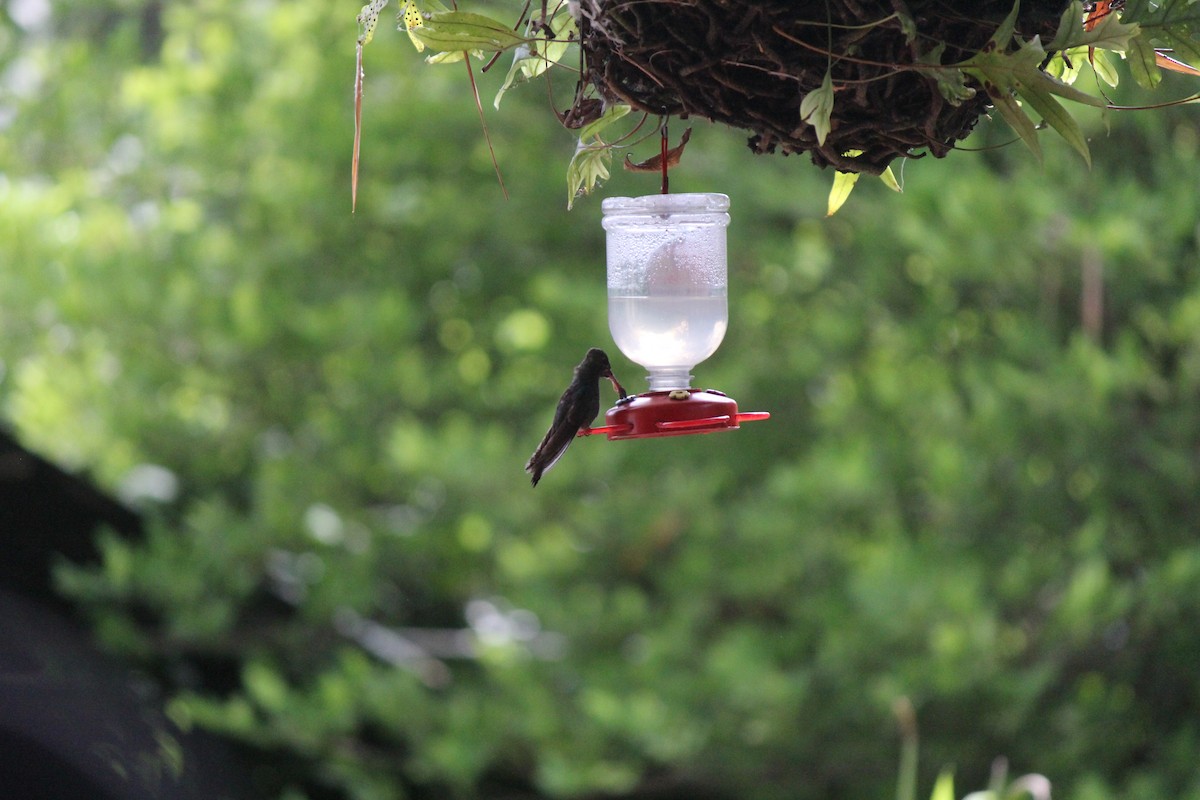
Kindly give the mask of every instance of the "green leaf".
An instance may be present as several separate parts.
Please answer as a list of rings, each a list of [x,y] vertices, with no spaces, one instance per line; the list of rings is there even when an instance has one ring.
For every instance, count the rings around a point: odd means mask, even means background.
[[[1073,0],[1063,13],[1055,37],[1049,46],[1050,51],[1061,51],[1069,49],[1072,37],[1076,36],[1083,28],[1083,13],[1081,0]]]
[[[410,33],[425,45],[437,51],[469,51],[498,52],[518,47],[527,40],[517,34],[506,25],[489,17],[471,12],[448,11],[425,15],[424,25],[410,29]]]
[[[524,83],[534,76],[535,65],[542,62],[541,58],[534,53],[533,45],[527,44],[521,44],[514,52],[513,62],[507,74],[504,82],[494,98],[493,104],[495,109],[499,110],[503,95],[513,86],[519,83]]]
[[[993,103],[995,108],[1031,151],[1041,162],[1042,154],[1033,122],[1017,103],[1014,94],[1019,85],[1018,75],[1023,75],[1028,79],[1034,79],[1038,74],[1048,80],[1055,80],[1038,69],[1040,62],[1035,51],[1042,49],[1034,38],[1035,48],[1023,47],[1012,53],[996,48],[983,50],[962,64],[965,71],[980,80]]]
[[[1164,32],[1164,39],[1167,45],[1174,51],[1173,56],[1187,62],[1195,64],[1200,61],[1200,44],[1188,30],[1170,30]]]
[[[1007,47],[1013,36],[1016,20],[1019,12],[1020,4],[1020,0],[1015,0],[1014,4],[1008,15],[1001,23],[988,42],[995,50],[1002,51]]]
[[[516,48],[512,64],[501,87],[494,100],[494,106],[498,110],[503,96],[512,86],[526,82],[543,74],[550,66],[559,63],[577,37],[577,26],[573,15],[569,13],[560,13],[551,22],[551,27],[554,32],[554,38],[544,38],[524,43]]]
[[[1124,22],[1122,17],[1114,13],[1107,14],[1091,31],[1085,29],[1082,22],[1083,17],[1079,2],[1075,0],[1064,14],[1057,33],[1048,49],[1052,51],[1061,51],[1083,46],[1121,52],[1126,52],[1131,39],[1139,34],[1140,30],[1138,24]],[[1075,22],[1072,26],[1068,21],[1073,13]]]
[[[252,661],[244,665],[242,679],[248,695],[261,707],[269,712],[278,712],[284,708],[288,699],[289,690],[286,682],[278,672],[262,661]]]
[[[1135,21],[1144,22],[1151,9],[1150,3],[1145,0],[1127,0],[1122,11],[1126,18]]]
[[[966,85],[966,75],[960,67],[942,65],[941,60],[946,48],[945,42],[940,42],[928,52],[919,56],[917,62],[920,73],[935,80],[940,94],[952,105],[957,106],[975,96],[977,90]],[[928,65],[927,69],[919,65]]]
[[[1020,76],[1018,80],[1018,88],[1025,87],[1035,87],[1068,100],[1093,107],[1102,108],[1106,105],[1105,99],[1082,91],[1039,70],[1029,74]]]
[[[1021,93],[1021,97],[1084,158],[1089,167],[1091,166],[1090,152],[1084,134],[1075,120],[1050,93],[1030,87]]]
[[[1006,21],[991,41],[994,47],[984,49],[959,65],[965,71],[993,88],[988,88],[988,93],[995,99],[998,93],[1026,88],[1035,88],[1087,105],[1102,106],[1106,103],[1101,99],[1080,91],[1042,71],[1041,64],[1046,61],[1046,52],[1037,35],[1022,44],[1014,52],[1006,52],[1004,48],[1011,37],[1011,28]],[[1000,40],[1001,35],[1007,35],[1008,39]]]
[[[827,217],[835,214],[847,200],[859,178],[860,174],[839,171],[835,173],[834,181],[827,202]]]
[[[1162,81],[1162,73],[1157,63],[1155,50],[1147,35],[1143,34],[1131,40],[1130,47],[1127,53],[1127,61],[1130,73],[1137,84],[1144,88],[1153,89]]]
[[[1107,50],[1113,50],[1117,53],[1124,53],[1129,46],[1129,40],[1140,33],[1140,29],[1137,23],[1124,23],[1114,14],[1107,14],[1093,30],[1084,30],[1081,24],[1079,29],[1066,43],[1064,50],[1075,47],[1092,47]],[[1054,49],[1053,43],[1050,48]]]
[[[608,106],[600,118],[582,128],[577,148],[568,168],[568,211],[572,208],[574,200],[579,196],[590,193],[601,181],[609,178],[609,169],[612,159],[612,147],[600,139],[600,133],[610,125],[630,112],[631,106],[623,104]]]
[[[1139,25],[1135,23],[1125,23],[1116,13],[1111,13],[1102,18],[1101,22],[1092,31],[1083,31],[1081,37],[1071,42],[1071,46],[1082,45],[1119,52],[1125,52],[1131,39],[1139,35],[1140,31]]]
[[[1096,49],[1090,55],[1090,63],[1098,78],[1103,81],[1109,86],[1115,88],[1119,82],[1119,75],[1112,61],[1112,58],[1107,51]]]
[[[922,71],[935,78],[939,92],[951,105],[958,106],[964,101],[974,98],[977,92],[973,87],[967,86],[965,81],[966,75],[962,70],[954,69],[940,69],[936,70]]]
[[[831,128],[831,118],[834,100],[831,72],[827,70],[821,87],[807,94],[801,102],[800,111],[801,120],[813,126],[816,133],[818,144],[823,146]]]
[[[1001,49],[985,49],[959,65],[962,69],[985,84],[985,88],[993,97],[996,93],[988,84],[1001,92],[1014,90],[1021,76],[1030,81],[1038,75],[1045,75],[1039,68],[1045,54],[1036,37],[1012,53]]]
[[[915,41],[918,35],[918,31],[916,23],[913,17],[908,13],[897,8],[895,14],[905,38],[906,43],[910,44]]]
[[[1121,20],[1137,24],[1148,33],[1150,41],[1175,50],[1177,55],[1187,61],[1200,60],[1200,4],[1192,0],[1162,0],[1152,3],[1147,0],[1129,0],[1121,13]]]
[[[1200,24],[1200,6],[1192,0],[1160,0],[1156,3],[1145,0],[1128,0],[1122,12],[1122,18],[1149,28],[1181,28],[1191,25]]]
[[[1020,107],[1013,96],[1007,93],[995,94],[989,91],[990,96],[996,108],[1004,119],[1040,162],[1042,161],[1042,152],[1038,140],[1034,123]]]
[[[572,208],[574,200],[579,196],[589,194],[601,181],[609,178],[609,168],[612,158],[612,150],[608,145],[601,143],[585,144],[582,138],[568,167],[568,210]]]
[[[1034,124],[1013,96],[1018,95],[1029,103],[1090,162],[1085,140],[1074,120],[1050,95],[1056,95],[1083,104],[1101,107],[1106,104],[1103,99],[1085,93],[1042,71],[1040,67],[1046,54],[1036,36],[1011,53],[994,50],[980,52],[963,64],[965,71],[981,81],[998,111],[1040,161],[1041,153]]]

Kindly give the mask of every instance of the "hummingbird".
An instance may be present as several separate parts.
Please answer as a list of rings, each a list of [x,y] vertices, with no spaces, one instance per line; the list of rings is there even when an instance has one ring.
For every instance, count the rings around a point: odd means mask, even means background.
[[[607,354],[598,348],[590,348],[575,370],[572,381],[559,400],[551,426],[525,466],[525,470],[531,474],[531,482],[535,487],[543,474],[557,462],[580,431],[589,428],[599,412],[600,406],[599,378],[604,377],[609,379],[621,399],[628,395],[613,375]]]

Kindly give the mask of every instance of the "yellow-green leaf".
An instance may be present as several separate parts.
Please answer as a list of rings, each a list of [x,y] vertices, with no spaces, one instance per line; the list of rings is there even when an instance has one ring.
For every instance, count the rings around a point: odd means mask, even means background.
[[[898,193],[902,193],[903,189],[899,183],[890,165],[889,165],[879,177],[882,182],[891,190]]]
[[[424,23],[424,18],[414,2],[408,0],[401,8],[398,16],[401,24],[413,45],[418,52],[424,51],[426,45],[412,32],[417,28],[421,27]]]
[[[450,51],[431,54],[425,58],[426,63],[433,65],[438,65],[456,63],[464,61],[468,56],[477,59],[483,59],[485,53],[481,50],[471,50],[467,51]]]
[[[1068,50],[1054,52],[1049,63],[1045,66],[1045,72],[1052,77],[1068,85],[1074,84],[1087,60],[1088,54],[1088,48],[1082,46]]]
[[[383,9],[387,4],[389,0],[371,0],[373,1],[363,6],[356,18],[359,25],[359,34],[357,39],[358,45],[366,45],[372,40],[379,16]]]
[[[835,173],[834,181],[827,202],[827,216],[832,216],[844,205],[860,176],[858,173],[840,172]]]
[[[600,133],[611,124],[630,112],[631,106],[624,104],[614,104],[605,109],[601,117],[583,127],[580,132],[580,141],[583,142],[593,138],[598,138]]]
[[[939,775],[935,785],[934,790],[931,796],[931,800],[955,800],[954,794],[953,775],[953,771],[946,767]]]

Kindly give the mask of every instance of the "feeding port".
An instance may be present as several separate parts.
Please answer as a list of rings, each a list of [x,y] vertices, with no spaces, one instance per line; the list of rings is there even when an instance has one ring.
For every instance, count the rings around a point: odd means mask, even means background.
[[[606,433],[610,439],[690,434],[737,428],[739,421],[768,418],[765,412],[739,413],[735,401],[718,391],[693,389],[691,369],[711,356],[721,344],[728,326],[728,295],[726,229],[729,223],[729,198],[721,193],[606,198],[602,205],[607,236],[607,283],[610,333],[624,355],[647,369],[648,393],[624,399],[607,413],[605,427],[592,429],[590,433]]]

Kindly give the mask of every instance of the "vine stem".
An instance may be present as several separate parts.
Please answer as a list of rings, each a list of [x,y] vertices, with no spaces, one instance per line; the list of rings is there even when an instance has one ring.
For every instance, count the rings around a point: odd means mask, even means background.
[[[352,163],[352,214],[356,212],[356,204],[361,135],[362,103],[364,79],[363,60],[363,43],[359,41],[356,48],[355,106],[354,115],[354,133]]]
[[[490,157],[501,189],[505,200],[510,198],[497,160],[489,130],[485,120],[477,84],[470,63],[470,53],[464,51],[464,63],[469,77],[470,83],[481,126],[488,148]]]
[[[1137,106],[1124,106],[1112,104],[1107,105],[1105,108],[1109,110],[1122,111],[1130,111],[1153,110],[1186,104],[1200,102],[1200,93],[1177,99],[1156,104]]]

